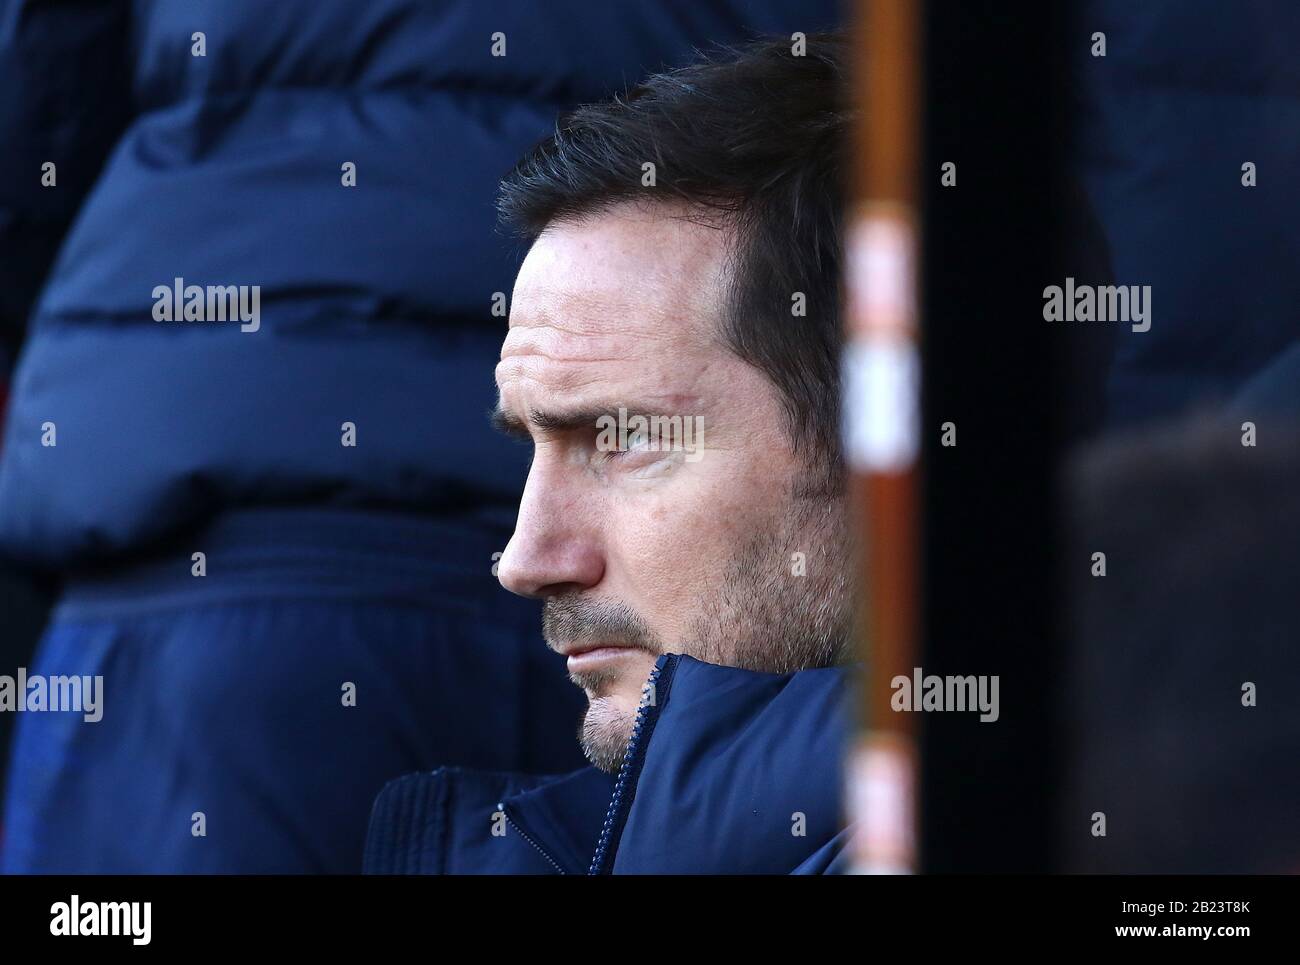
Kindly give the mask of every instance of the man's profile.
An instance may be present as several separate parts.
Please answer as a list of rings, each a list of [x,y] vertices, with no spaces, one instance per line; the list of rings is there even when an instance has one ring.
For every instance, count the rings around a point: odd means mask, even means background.
[[[708,662],[772,673],[834,664],[846,641],[849,606],[842,467],[836,431],[839,223],[845,114],[835,102],[840,69],[835,42],[823,37],[800,58],[783,41],[765,45],[728,64],[700,66],[651,79],[628,98],[579,110],[518,166],[503,187],[502,209],[508,220],[534,241],[516,282],[497,380],[501,395],[497,424],[530,439],[536,450],[514,535],[499,565],[500,580],[512,592],[545,598],[544,627],[548,645],[567,656],[572,679],[589,694],[582,744],[593,763],[610,770],[621,760],[642,686],[659,652],[684,652]],[[600,452],[596,446],[598,418],[622,406],[632,412],[696,417],[706,428],[707,448],[693,463],[679,450]],[[642,164],[655,164],[656,186],[643,187]],[[805,315],[791,311],[802,295]]]
[[[715,827],[762,813],[786,871],[834,834],[839,788],[834,716],[840,672],[823,670],[844,660],[852,612],[849,531],[838,420],[841,230],[849,118],[843,40],[822,35],[797,54],[788,41],[761,42],[681,70],[651,77],[624,97],[579,109],[519,163],[502,184],[502,219],[532,243],[516,281],[497,376],[496,426],[532,445],[534,453],[514,532],[496,571],[507,590],[544,600],[543,634],[590,699],[579,739],[596,770],[613,775],[630,755],[647,678],[671,661],[672,696],[655,692],[654,736],[638,743],[635,789],[622,779],[608,808],[593,867],[626,860],[637,822],[682,824],[648,803],[656,767],[687,768],[678,778],[736,787],[736,778],[661,756],[698,745],[700,756],[747,757],[748,805],[707,817]],[[796,790],[817,781],[815,840],[799,841],[805,813],[799,800],[758,809],[757,797]],[[601,427],[630,414],[643,420],[623,445],[611,446]],[[656,436],[664,426],[700,425],[695,451]],[[609,785],[591,777],[595,813],[604,813]],[[544,836],[507,801],[501,812]],[[719,870],[737,870],[719,850]]]

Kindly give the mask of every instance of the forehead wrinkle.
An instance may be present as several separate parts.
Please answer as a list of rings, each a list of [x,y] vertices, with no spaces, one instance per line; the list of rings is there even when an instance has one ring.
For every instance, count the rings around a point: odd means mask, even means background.
[[[612,360],[620,364],[616,370],[608,366],[596,368],[584,363],[558,362],[542,355],[530,354],[505,357],[497,366],[496,377],[499,399],[505,389],[536,397],[527,387],[531,386],[543,397],[560,397],[567,406],[589,402],[600,404],[618,403],[620,398],[642,404],[655,403],[661,414],[687,411],[688,407],[699,409],[705,401],[696,389],[711,365],[695,360],[687,360],[669,367],[676,377],[667,383],[658,378],[645,376],[653,374],[644,366],[625,366],[623,358]],[[656,368],[654,373],[663,374],[664,369]]]
[[[529,333],[535,333],[538,341],[550,340],[555,343],[593,341],[598,344],[613,342],[621,345],[636,340],[653,343],[680,343],[694,345],[710,339],[717,313],[709,298],[685,298],[681,293],[665,306],[658,298],[664,286],[653,286],[642,280],[610,294],[575,291],[569,287],[556,287],[543,282],[531,287],[526,309],[517,298],[510,320],[503,351],[513,341],[529,339]]]
[[[556,287],[546,283],[530,286],[526,300],[517,298],[509,322],[509,329],[551,329],[578,337],[597,337],[614,329],[643,333],[648,337],[658,337],[674,317],[692,317],[700,313],[699,306],[678,303],[684,299],[673,299],[670,304],[660,304],[657,297],[663,290],[637,281],[608,294],[577,292],[567,285]]]
[[[513,327],[502,344],[501,359],[528,356],[538,356],[559,362],[584,362],[617,361],[628,358],[628,354],[620,354],[615,350],[626,347],[636,339],[608,335],[596,336],[574,335],[552,326],[536,327]]]
[[[667,333],[645,332],[604,333],[594,334],[578,333],[555,324],[527,325],[512,326],[502,345],[500,360],[529,356],[542,357],[560,363],[576,363],[603,362],[636,364],[653,350],[675,341],[673,335]]]
[[[544,396],[555,395],[570,399],[588,390],[601,393],[612,388],[611,381],[604,370],[595,371],[587,363],[560,362],[539,354],[503,358],[496,368],[496,378],[499,396],[507,389],[529,393],[539,392]],[[533,392],[529,392],[528,386],[533,386]]]

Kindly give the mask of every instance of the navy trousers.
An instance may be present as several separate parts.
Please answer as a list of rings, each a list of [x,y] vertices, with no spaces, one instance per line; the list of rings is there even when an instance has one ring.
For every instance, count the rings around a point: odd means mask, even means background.
[[[492,574],[493,553],[503,549],[508,531],[468,521],[349,510],[273,510],[230,512],[171,551],[124,569],[71,582],[60,599],[27,675],[102,677],[102,718],[90,723],[82,712],[18,712],[0,853],[0,870],[10,873],[317,873],[359,872],[371,803],[387,781],[405,773],[446,765],[552,774],[583,765],[576,738],[584,697],[566,678],[563,659],[545,649],[538,607],[503,591]],[[206,575],[194,575],[200,551]]]

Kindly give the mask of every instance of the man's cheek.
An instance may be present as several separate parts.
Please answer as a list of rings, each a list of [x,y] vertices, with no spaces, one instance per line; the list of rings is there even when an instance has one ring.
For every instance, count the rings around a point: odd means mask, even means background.
[[[708,571],[723,552],[730,527],[724,514],[703,508],[706,504],[691,500],[657,508],[653,511],[632,514],[623,520],[621,549],[641,592],[650,599],[661,601],[659,605],[671,605],[675,598],[672,592],[677,586],[688,590],[698,585],[699,577]]]

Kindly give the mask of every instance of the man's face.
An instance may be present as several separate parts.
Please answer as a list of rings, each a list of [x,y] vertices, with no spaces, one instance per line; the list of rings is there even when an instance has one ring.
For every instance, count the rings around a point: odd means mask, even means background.
[[[849,558],[842,496],[800,492],[810,472],[805,459],[792,453],[775,387],[764,374],[732,354],[716,334],[727,273],[727,232],[681,219],[682,210],[627,204],[576,223],[554,223],[536,240],[516,279],[508,332],[496,371],[500,399],[497,423],[532,440],[534,454],[514,533],[497,567],[502,585],[518,594],[545,599],[543,629],[549,647],[568,656],[569,675],[590,698],[580,740],[593,764],[612,771],[623,757],[644,685],[660,652],[681,652],[713,663],[779,672],[835,662],[846,639],[849,608],[845,573]],[[683,433],[657,440],[630,431],[625,448],[608,446],[621,406],[631,416],[680,417]]]

